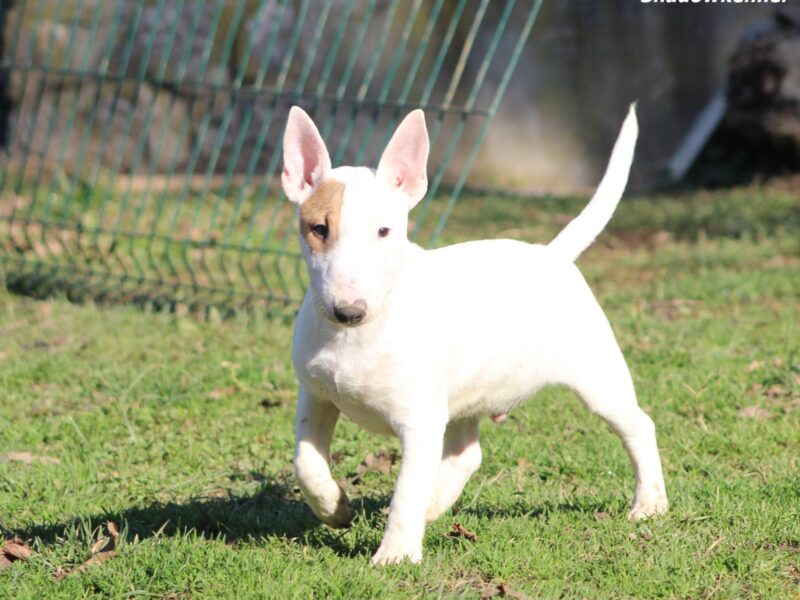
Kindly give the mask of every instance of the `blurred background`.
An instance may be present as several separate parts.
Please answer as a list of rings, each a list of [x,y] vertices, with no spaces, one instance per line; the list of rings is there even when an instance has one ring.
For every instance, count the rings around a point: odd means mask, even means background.
[[[134,297],[217,294],[295,302],[304,288],[291,215],[274,180],[280,168],[280,140],[289,106],[299,104],[312,114],[327,141],[334,164],[375,164],[393,129],[405,113],[419,106],[426,111],[432,142],[429,195],[413,215],[412,236],[423,243],[437,244],[464,189],[527,197],[589,193],[599,179],[628,104],[638,100],[641,135],[629,188],[642,193],[673,188],[730,186],[792,173],[800,167],[800,13],[780,4],[665,4],[601,0],[543,2],[536,0],[202,0],[3,0],[0,4],[0,146],[0,253],[12,277],[24,281],[44,263],[73,280],[103,280],[131,286]]]

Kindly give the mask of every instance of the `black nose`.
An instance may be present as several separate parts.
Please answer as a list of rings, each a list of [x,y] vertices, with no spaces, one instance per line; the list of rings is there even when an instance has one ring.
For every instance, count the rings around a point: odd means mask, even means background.
[[[335,305],[334,308],[334,315],[339,322],[347,324],[356,324],[362,321],[366,313],[367,306],[365,301],[361,300],[356,300],[354,303],[350,304],[342,302]]]

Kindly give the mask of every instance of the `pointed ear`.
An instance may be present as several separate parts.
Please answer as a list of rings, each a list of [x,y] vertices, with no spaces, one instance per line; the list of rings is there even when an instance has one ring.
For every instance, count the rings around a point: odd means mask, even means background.
[[[427,190],[427,162],[429,151],[429,140],[425,122],[424,112],[418,108],[412,112],[401,122],[387,146],[380,160],[377,172],[390,186],[400,189],[409,198],[409,209],[413,208],[424,196]]]
[[[328,152],[317,128],[312,120],[304,110],[297,106],[293,106],[290,110],[283,140],[283,153],[284,165],[281,179],[284,192],[290,201],[301,204],[308,197],[327,171],[331,170],[331,162]]]

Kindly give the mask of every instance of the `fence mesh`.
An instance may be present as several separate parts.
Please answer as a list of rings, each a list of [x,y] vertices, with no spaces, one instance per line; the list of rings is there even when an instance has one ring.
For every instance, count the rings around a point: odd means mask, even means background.
[[[290,105],[299,104],[313,116],[328,144],[334,164],[375,164],[394,127],[407,111],[421,106],[426,112],[432,143],[429,193],[412,215],[412,235],[420,242],[435,244],[456,201],[538,13],[541,1],[491,0],[0,0],[0,239],[0,261],[8,287],[37,294],[62,289],[72,297],[202,307],[292,306],[303,297],[304,277],[291,208],[278,191],[282,131]]]

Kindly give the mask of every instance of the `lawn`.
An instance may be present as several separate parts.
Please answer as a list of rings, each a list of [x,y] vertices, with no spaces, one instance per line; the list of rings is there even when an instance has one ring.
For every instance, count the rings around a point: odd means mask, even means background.
[[[423,564],[373,569],[368,560],[378,545],[398,464],[390,464],[398,442],[369,435],[347,421],[340,422],[333,447],[334,475],[343,481],[360,514],[351,530],[335,531],[320,525],[302,502],[291,473],[295,384],[289,356],[291,320],[241,313],[228,320],[152,312],[129,306],[74,305],[60,298],[33,300],[0,291],[0,543],[17,537],[34,551],[29,560],[0,565],[0,598],[151,597],[155,598],[254,597],[562,597],[799,598],[800,590],[800,205],[794,190],[756,186],[727,192],[624,199],[610,229],[579,262],[609,317],[633,372],[640,401],[657,425],[672,510],[657,520],[631,524],[624,518],[634,491],[631,467],[617,438],[566,389],[546,389],[500,424],[483,423],[484,462],[454,509],[427,529]],[[448,241],[496,235],[546,242],[580,208],[584,200],[528,200],[473,195],[458,206],[445,233]],[[449,536],[457,522],[476,537]]]

